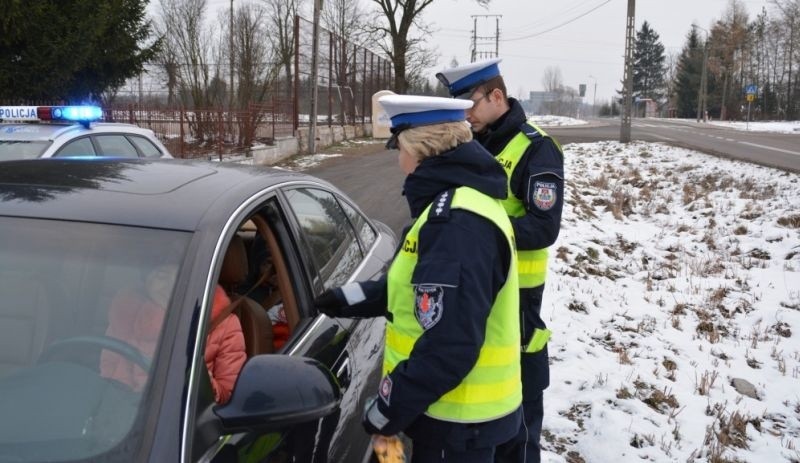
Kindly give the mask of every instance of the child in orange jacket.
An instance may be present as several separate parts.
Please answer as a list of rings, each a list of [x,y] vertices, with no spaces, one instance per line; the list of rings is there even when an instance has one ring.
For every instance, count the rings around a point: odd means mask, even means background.
[[[169,298],[177,270],[176,266],[163,265],[157,268],[146,279],[144,293],[131,290],[123,290],[112,301],[106,335],[123,341],[138,349],[145,357],[152,358],[157,344]],[[225,403],[229,400],[238,375],[246,359],[244,338],[239,320],[234,314],[230,313],[208,334],[204,357],[211,379],[216,401],[221,404]],[[100,371],[102,376],[119,381],[137,391],[142,390],[149,375],[139,366],[112,351],[105,350],[101,352]],[[230,304],[230,300],[222,287],[217,284],[212,307],[212,320]]]

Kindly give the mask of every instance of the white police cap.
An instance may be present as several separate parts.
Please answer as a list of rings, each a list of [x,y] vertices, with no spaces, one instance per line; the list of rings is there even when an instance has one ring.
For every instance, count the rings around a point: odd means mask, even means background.
[[[398,134],[404,130],[415,127],[452,122],[458,122],[465,121],[466,117],[465,110],[473,106],[472,100],[463,100],[439,97],[406,95],[386,95],[378,99],[391,121],[391,129],[392,136],[386,144],[387,148],[392,149],[398,148],[396,142]]]
[[[471,90],[480,85],[495,77],[500,76],[500,71],[497,63],[502,61],[499,57],[487,60],[475,62],[451,68],[446,68],[436,74],[436,78],[444,85],[448,87],[450,94],[454,97],[464,96],[468,97]]]

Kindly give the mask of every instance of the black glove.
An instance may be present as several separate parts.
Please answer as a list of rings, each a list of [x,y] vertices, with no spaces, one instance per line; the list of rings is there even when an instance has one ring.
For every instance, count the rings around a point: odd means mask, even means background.
[[[333,288],[324,291],[315,299],[313,303],[318,312],[326,315],[330,317],[343,317],[343,307],[347,305],[347,302],[340,288]]]
[[[391,432],[387,432],[389,422],[389,418],[386,416],[385,403],[376,396],[367,401],[362,418],[362,425],[368,434],[373,434],[392,435],[399,431]]]
[[[360,283],[349,283],[337,288],[332,288],[325,291],[314,300],[314,305],[317,311],[330,317],[349,318],[369,318],[387,315],[385,281],[369,281]]]

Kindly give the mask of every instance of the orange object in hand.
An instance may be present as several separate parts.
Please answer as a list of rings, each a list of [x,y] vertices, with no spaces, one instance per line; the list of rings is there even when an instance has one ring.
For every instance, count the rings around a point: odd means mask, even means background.
[[[388,437],[380,435],[374,435],[372,440],[374,451],[380,463],[404,463],[406,460],[403,445],[400,439],[396,436],[392,436]]]

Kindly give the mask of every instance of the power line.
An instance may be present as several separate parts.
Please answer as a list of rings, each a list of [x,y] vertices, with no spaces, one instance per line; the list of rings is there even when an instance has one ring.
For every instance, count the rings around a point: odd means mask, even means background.
[[[552,27],[543,31],[532,34],[525,36],[514,38],[500,40],[505,42],[523,40],[535,37],[557,29],[569,24],[591,13],[605,5],[611,2],[611,0],[606,0],[600,4],[583,13],[578,16]]]
[[[545,26],[552,23],[562,17],[570,16],[575,12],[583,10],[586,4],[593,3],[597,0],[580,0],[578,3],[568,6],[564,9],[548,15],[538,15],[538,19],[531,21],[529,20],[523,24],[508,29],[507,35],[515,35],[518,33],[522,33]]]
[[[613,62],[609,61],[581,60],[559,57],[534,56],[530,55],[521,55],[515,54],[503,53],[503,57],[510,57],[535,60],[540,61],[546,60],[549,61],[555,61],[571,63],[580,63],[593,64],[615,66],[619,66],[620,62],[619,61]]]

